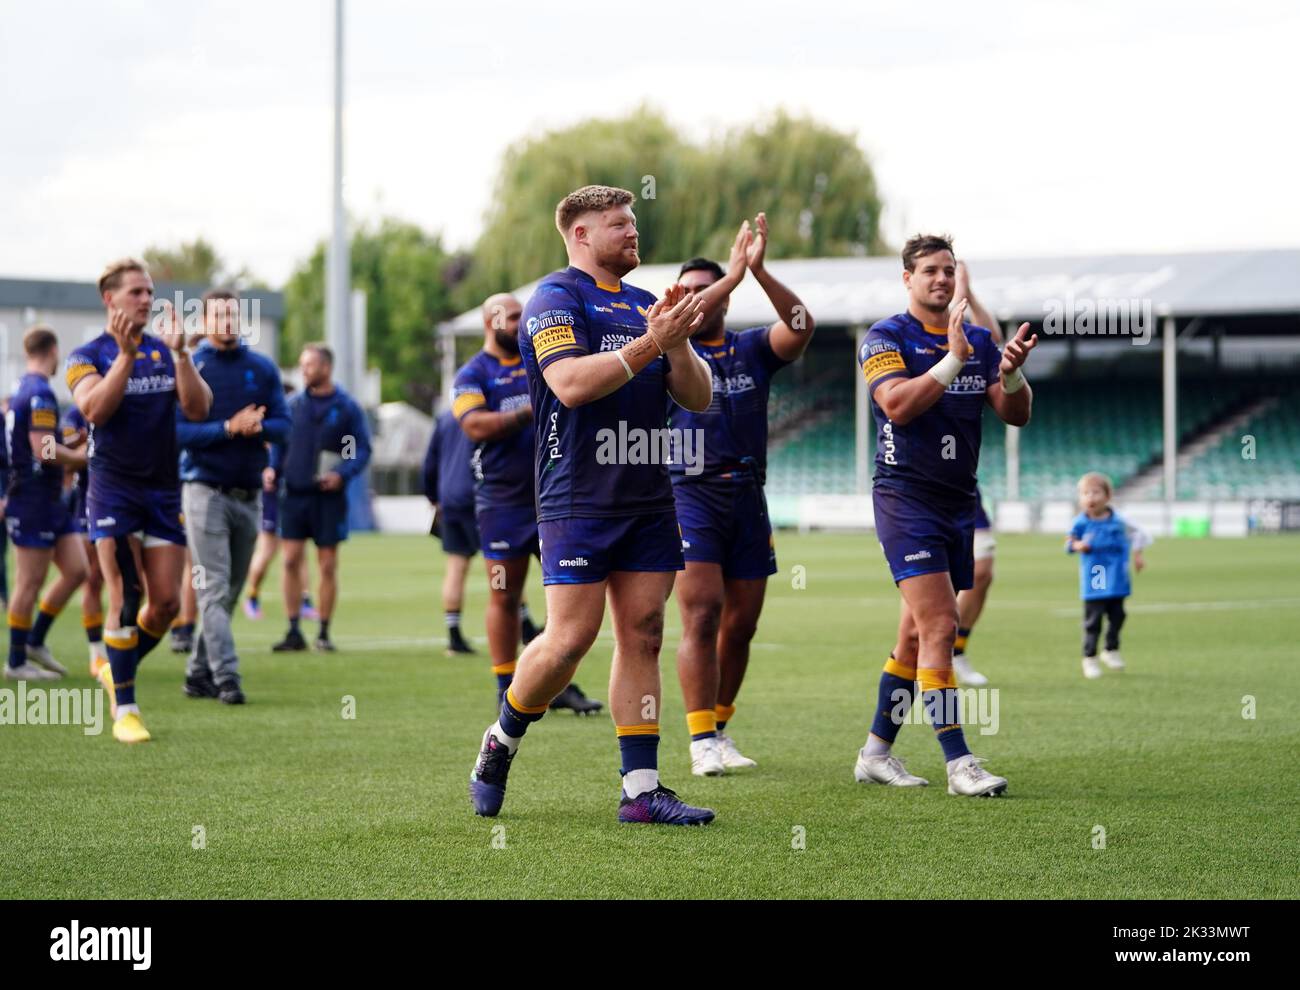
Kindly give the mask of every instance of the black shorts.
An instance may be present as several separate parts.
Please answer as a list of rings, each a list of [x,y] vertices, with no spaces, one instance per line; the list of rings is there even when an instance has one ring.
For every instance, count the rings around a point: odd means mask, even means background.
[[[446,553],[471,558],[477,554],[480,548],[480,536],[475,513],[472,507],[460,509],[446,509],[440,508],[439,515],[441,531],[441,544]]]
[[[280,503],[280,537],[290,540],[311,540],[319,547],[332,547],[348,538],[348,505],[346,492],[331,492],[283,493]]]

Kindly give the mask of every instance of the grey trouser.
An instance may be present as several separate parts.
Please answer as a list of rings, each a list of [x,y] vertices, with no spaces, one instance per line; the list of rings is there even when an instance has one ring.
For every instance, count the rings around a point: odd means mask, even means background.
[[[258,534],[261,514],[259,498],[245,501],[198,482],[186,482],[183,487],[183,509],[193,571],[187,578],[194,582],[202,633],[196,638],[194,650],[188,659],[186,673],[188,679],[210,675],[215,684],[239,683],[238,659],[231,629],[231,617],[246,578]]]

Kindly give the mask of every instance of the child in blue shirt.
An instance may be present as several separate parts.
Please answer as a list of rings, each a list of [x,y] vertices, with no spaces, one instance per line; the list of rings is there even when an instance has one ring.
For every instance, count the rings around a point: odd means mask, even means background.
[[[1131,592],[1128,561],[1131,550],[1135,569],[1140,572],[1144,566],[1142,549],[1152,542],[1149,535],[1117,514],[1110,505],[1112,490],[1110,480],[1104,474],[1089,472],[1079,480],[1078,489],[1081,512],[1074,521],[1066,545],[1067,552],[1080,554],[1080,592],[1084,605],[1082,670],[1086,678],[1095,679],[1102,675],[1102,665],[1121,672],[1126,666],[1119,652],[1119,633],[1125,619],[1124,600]],[[1104,616],[1108,624],[1100,664],[1096,650]]]

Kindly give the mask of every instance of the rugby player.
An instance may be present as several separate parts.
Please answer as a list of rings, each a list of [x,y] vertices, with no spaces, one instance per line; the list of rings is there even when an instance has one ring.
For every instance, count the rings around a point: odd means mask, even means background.
[[[944,755],[950,795],[995,796],[1006,791],[1007,781],[984,770],[966,746],[959,718],[952,657],[957,625],[956,591],[972,586],[976,480],[983,408],[986,401],[1003,421],[1020,427],[1029,421],[1033,393],[1019,370],[1037,341],[1026,322],[1001,352],[986,329],[963,322],[967,300],[954,300],[957,269],[950,238],[922,235],[911,238],[903,248],[903,281],[910,297],[907,311],[874,324],[860,347],[858,359],[869,389],[878,432],[873,498],[877,535],[903,600],[897,641],[880,679],[872,730],[854,768],[857,781],[916,787],[928,781],[908,773],[890,749],[918,689]]]
[[[450,656],[460,654],[472,655],[478,653],[463,636],[461,625],[465,583],[470,562],[479,550],[480,536],[474,514],[474,476],[471,467],[474,446],[461,428],[452,412],[447,410],[437,417],[423,463],[422,478],[424,493],[433,508],[431,535],[438,536],[447,559],[441,593],[448,640],[446,653]]]
[[[104,634],[109,663],[99,675],[113,700],[114,738],[127,744],[152,738],[141,720],[135,696],[135,674],[139,663],[165,634],[177,612],[185,539],[178,472],[179,454],[175,425],[177,407],[191,422],[205,419],[213,396],[192,365],[178,313],[166,306],[158,336],[147,333],[155,288],[144,264],[132,258],[110,263],[97,283],[109,320],[105,332],[72,352],[66,363],[67,382],[79,409],[90,425],[88,516],[109,598]]]
[[[87,512],[88,469],[84,462],[80,467],[65,469],[65,499],[76,531],[82,539],[87,566],[86,578],[82,585],[81,608],[82,624],[87,638],[89,657],[89,671],[92,677],[98,678],[102,667],[108,662],[103,640],[103,580],[94,543],[90,540]],[[77,406],[71,405],[63,415],[64,444],[72,449],[85,450],[89,435],[89,426]]]
[[[519,323],[522,307],[511,294],[499,292],[483,303],[484,347],[459,370],[454,382],[452,411],[474,447],[471,460],[475,481],[475,508],[481,546],[490,582],[486,626],[499,707],[516,669],[516,653],[521,631],[520,609],[530,556],[539,554],[537,517],[533,479],[534,433],[527,374],[519,350]],[[551,708],[569,708],[582,715],[601,710],[603,704],[588,699],[574,684],[566,684],[550,702]]]
[[[690,411],[704,411],[711,400],[712,373],[688,342],[703,320],[700,300],[673,284],[660,299],[621,280],[640,263],[632,192],[604,186],[586,186],[566,196],[556,207],[556,225],[565,243],[570,267],[544,277],[525,308],[519,341],[537,425],[535,472],[539,537],[548,616],[546,631],[525,649],[501,706],[500,720],[487,728],[469,783],[474,812],[493,817],[503,805],[508,769],[529,724],[541,718],[593,644],[609,602],[615,642],[610,681],[610,704],[622,758],[619,821],[687,825],[712,822],[713,810],[690,807],[660,783],[657,766],[660,695],[659,663],[665,602],[683,559],[666,456],[665,401],[670,396]]]
[[[58,339],[53,329],[39,324],[29,329],[22,338],[27,367],[10,401],[10,412],[6,417],[6,444],[11,463],[6,506],[6,526],[15,548],[16,572],[8,610],[10,645],[5,675],[9,679],[45,680],[59,678],[68,672],[44,644],[44,636],[86,574],[85,552],[62,492],[64,467],[79,468],[85,465],[85,452],[61,443],[58,402],[48,380],[59,366]],[[43,596],[34,626],[31,613],[53,561],[60,575]]]
[[[684,628],[677,654],[677,668],[685,702],[693,775],[716,776],[728,770],[756,766],[756,761],[742,755],[725,729],[735,712],[735,703],[747,666],[750,646],[762,608],[768,577],[776,571],[774,543],[763,490],[766,463],[768,394],[772,375],[801,356],[813,335],[814,323],[798,296],[768,272],[764,264],[768,233],[767,217],[759,212],[752,232],[746,221],[737,237],[726,274],[716,262],[697,257],[683,264],[677,282],[705,303],[705,322],[690,340],[695,352],[707,361],[713,373],[713,399],[707,411],[693,414],[669,402],[668,425],[691,433],[700,461],[693,465],[675,457],[670,469],[686,567],[674,586]],[[749,269],[767,295],[779,318],[775,323],[738,332],[724,329],[728,298]]]

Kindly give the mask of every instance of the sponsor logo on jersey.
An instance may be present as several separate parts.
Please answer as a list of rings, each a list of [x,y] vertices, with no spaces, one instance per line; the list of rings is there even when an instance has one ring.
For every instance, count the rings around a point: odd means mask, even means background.
[[[611,307],[616,309],[631,310],[631,306],[626,303],[622,302],[611,302]]]
[[[573,324],[573,314],[566,310],[551,310],[530,318],[526,321],[525,328],[530,337],[534,336],[538,331],[557,326],[566,326],[571,328]]]
[[[155,374],[138,377],[132,377],[127,380],[126,395],[157,394],[175,391],[175,380],[173,376],[168,374]]]
[[[600,352],[615,351],[619,350],[624,346],[638,339],[640,335],[623,333],[605,333],[602,337],[600,348]]]

